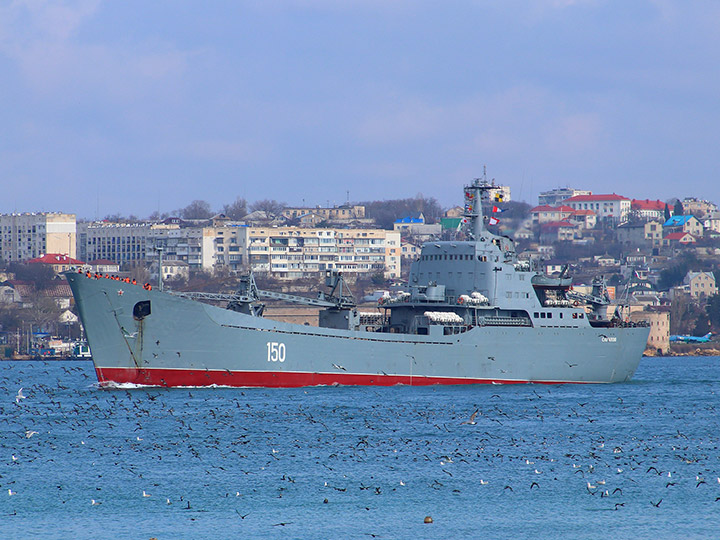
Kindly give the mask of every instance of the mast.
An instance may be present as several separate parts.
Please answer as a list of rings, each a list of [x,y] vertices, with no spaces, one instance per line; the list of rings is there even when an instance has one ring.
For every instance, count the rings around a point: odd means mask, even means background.
[[[486,172],[484,167],[482,178],[475,178],[473,183],[464,187],[464,207],[463,222],[466,233],[475,240],[479,239],[483,234],[488,232],[485,226],[482,205],[484,194],[495,188],[494,182],[487,182]]]

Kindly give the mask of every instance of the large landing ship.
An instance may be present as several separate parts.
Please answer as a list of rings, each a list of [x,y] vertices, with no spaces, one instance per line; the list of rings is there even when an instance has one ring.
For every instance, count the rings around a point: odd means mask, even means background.
[[[479,178],[464,188],[463,240],[425,242],[419,258],[411,266],[407,291],[381,300],[372,311],[360,311],[339,274],[329,269],[326,280],[332,291],[312,300],[258,290],[251,275],[243,279],[243,287],[234,295],[176,294],[103,276],[77,272],[65,273],[81,315],[100,385],[130,384],[166,386],[294,387],[316,385],[408,385],[502,383],[606,383],[628,381],[634,374],[646,345],[649,327],[607,316],[609,300],[602,281],[596,281],[590,295],[573,290],[569,276],[549,277],[534,271],[529,263],[518,259],[512,239],[488,231],[482,204],[494,186]],[[319,327],[275,321],[263,317],[263,295],[320,306]],[[204,301],[222,301],[222,307]]]

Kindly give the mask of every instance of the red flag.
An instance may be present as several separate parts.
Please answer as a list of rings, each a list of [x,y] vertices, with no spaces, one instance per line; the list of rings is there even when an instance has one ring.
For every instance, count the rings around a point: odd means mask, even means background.
[[[493,206],[492,208],[492,212],[495,213],[499,213],[503,212],[503,210],[496,206]]]
[[[494,217],[490,217],[489,220],[489,224],[491,225],[495,225],[499,223],[499,219],[498,219]]]

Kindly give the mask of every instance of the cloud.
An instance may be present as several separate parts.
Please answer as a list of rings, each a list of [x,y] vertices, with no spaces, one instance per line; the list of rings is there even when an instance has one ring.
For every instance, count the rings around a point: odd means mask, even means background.
[[[95,0],[81,0],[76,2],[16,1],[0,9],[0,52],[16,64],[24,82],[31,91],[42,96],[52,95],[58,104],[76,99],[79,94],[92,101],[135,99],[140,96],[154,93],[156,83],[179,79],[186,69],[188,54],[164,42],[147,40],[135,43],[89,42],[81,40],[78,36],[83,26],[91,24],[98,11],[99,2]]]

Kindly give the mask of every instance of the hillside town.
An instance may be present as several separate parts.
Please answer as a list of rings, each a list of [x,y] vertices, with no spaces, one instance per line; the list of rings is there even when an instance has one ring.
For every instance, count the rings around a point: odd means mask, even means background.
[[[420,198],[322,207],[294,207],[268,200],[249,205],[242,199],[213,213],[207,203],[199,200],[171,215],[155,215],[145,220],[115,216],[93,221],[79,220],[75,214],[55,212],[1,214],[0,224],[0,356],[81,354],[83,337],[71,293],[60,273],[72,269],[125,278],[180,291],[233,291],[239,277],[252,271],[257,280],[288,292],[310,293],[328,270],[341,271],[359,299],[373,303],[391,290],[401,290],[412,262],[418,257],[423,243],[435,239],[463,239],[463,207],[441,209],[436,200]],[[484,203],[487,227],[516,240],[521,258],[546,275],[571,275],[575,290],[589,292],[593,278],[603,276],[613,303],[608,310],[623,306],[623,316],[633,321],[648,321],[652,327],[645,354],[685,354],[712,351],[712,333],[720,331],[720,299],[716,282],[720,249],[720,211],[715,203],[692,197],[668,200],[639,199],[564,187],[540,193],[536,206],[513,200],[510,186],[497,186]]]

